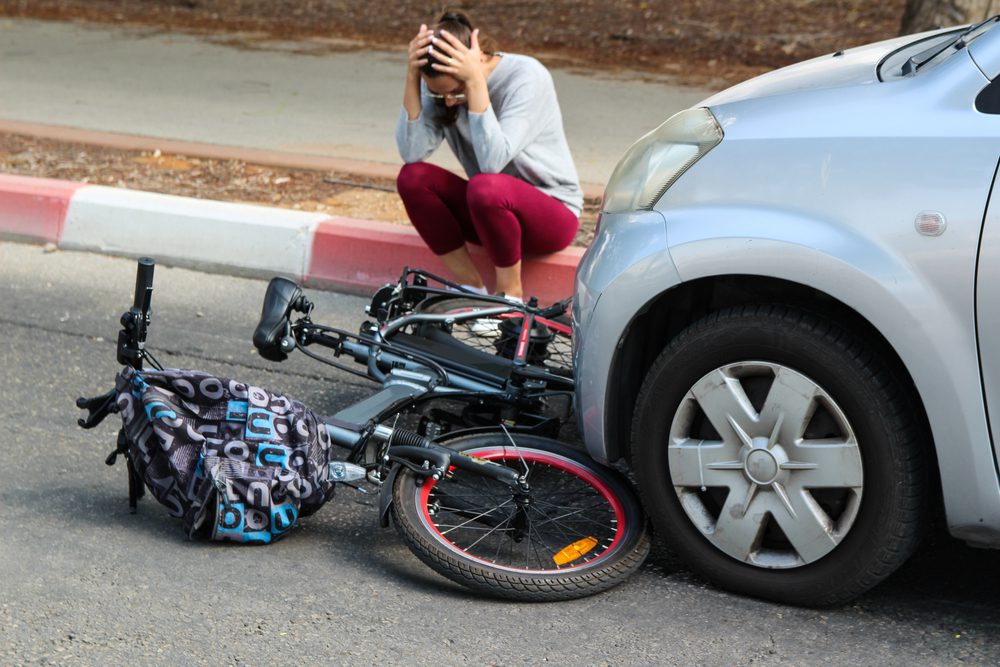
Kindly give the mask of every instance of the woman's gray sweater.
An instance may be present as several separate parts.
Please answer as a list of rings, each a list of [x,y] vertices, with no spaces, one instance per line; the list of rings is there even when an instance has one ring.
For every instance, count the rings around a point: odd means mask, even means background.
[[[562,202],[577,215],[581,213],[583,197],[577,173],[564,133],[561,114],[551,75],[541,63],[532,57],[514,54],[504,54],[487,79],[490,105],[484,113],[472,113],[463,105],[459,106],[456,122],[450,126],[441,125],[440,116],[445,109],[442,103],[428,96],[426,87],[422,82],[422,113],[416,120],[410,121],[404,107],[396,128],[396,139],[401,158],[408,164],[426,159],[445,139],[470,178],[479,173],[504,173],[523,180]]]

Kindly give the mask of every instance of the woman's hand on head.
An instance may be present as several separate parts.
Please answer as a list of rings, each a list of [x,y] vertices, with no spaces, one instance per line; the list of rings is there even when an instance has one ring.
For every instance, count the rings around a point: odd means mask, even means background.
[[[411,74],[419,75],[419,69],[428,62],[428,57],[433,31],[427,28],[426,24],[421,24],[418,33],[409,44],[408,61],[408,69]]]
[[[483,77],[483,55],[478,42],[478,29],[472,31],[469,47],[465,46],[458,38],[444,30],[439,31],[440,36],[432,38],[432,47],[431,54],[434,59],[432,67],[443,74],[447,74],[462,82],[467,83],[479,77]]]

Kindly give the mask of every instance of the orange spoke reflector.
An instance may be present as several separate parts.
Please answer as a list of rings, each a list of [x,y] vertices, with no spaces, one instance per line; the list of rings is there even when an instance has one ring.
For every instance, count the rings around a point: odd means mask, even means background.
[[[598,544],[598,540],[593,537],[586,537],[575,542],[567,546],[551,557],[556,565],[561,566],[578,559],[592,550]]]

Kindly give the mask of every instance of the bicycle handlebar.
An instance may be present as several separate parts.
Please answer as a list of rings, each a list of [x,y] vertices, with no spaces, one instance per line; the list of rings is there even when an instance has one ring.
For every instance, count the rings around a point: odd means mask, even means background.
[[[133,305],[133,309],[143,314],[144,316],[148,314],[151,301],[151,294],[153,287],[153,275],[155,266],[155,262],[152,258],[146,257],[140,257],[138,261]]]
[[[117,361],[141,371],[145,354],[145,344],[153,287],[154,259],[143,257],[138,260],[133,306],[121,316],[122,328],[119,333],[117,345]]]
[[[153,276],[156,262],[150,257],[141,257],[138,261],[133,306],[132,311],[135,318],[135,341],[140,349],[144,348],[151,304],[151,297],[153,289]]]

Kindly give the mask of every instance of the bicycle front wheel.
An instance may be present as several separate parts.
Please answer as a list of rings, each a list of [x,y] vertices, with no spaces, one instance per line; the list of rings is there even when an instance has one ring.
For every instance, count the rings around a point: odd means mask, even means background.
[[[462,453],[504,465],[526,474],[531,491],[527,498],[517,496],[508,485],[486,476],[454,467],[442,480],[422,479],[409,470],[401,470],[393,487],[393,520],[405,542],[417,556],[438,573],[465,586],[496,597],[526,601],[544,601],[574,599],[598,593],[616,585],[641,566],[649,551],[650,540],[646,519],[637,500],[624,478],[580,453],[546,438],[514,434],[516,447],[505,433],[490,433],[458,439],[448,444]]]

